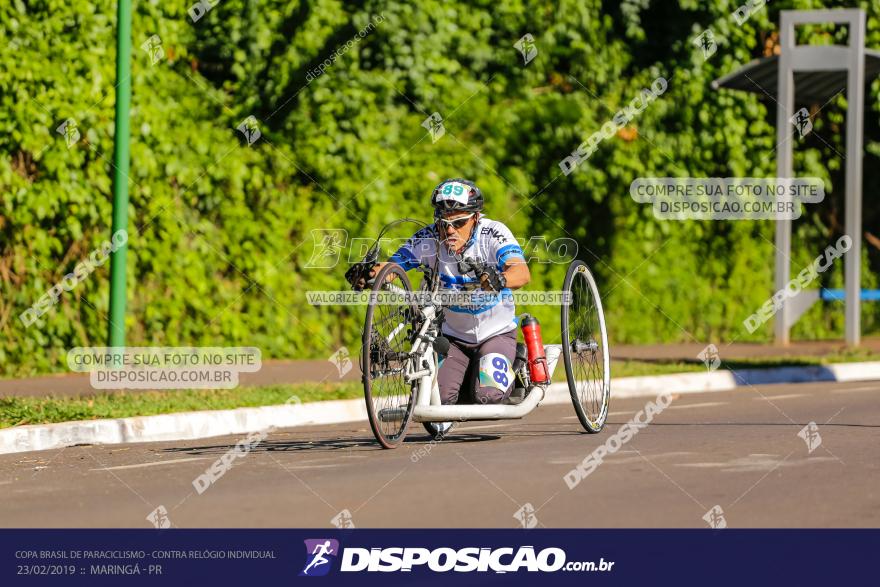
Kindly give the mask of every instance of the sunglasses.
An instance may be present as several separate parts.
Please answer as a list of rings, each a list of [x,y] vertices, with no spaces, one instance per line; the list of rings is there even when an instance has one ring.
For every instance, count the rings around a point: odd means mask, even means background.
[[[465,216],[449,220],[441,218],[439,218],[436,220],[440,227],[444,229],[448,226],[452,226],[453,228],[458,229],[462,228],[475,214],[470,214]]]

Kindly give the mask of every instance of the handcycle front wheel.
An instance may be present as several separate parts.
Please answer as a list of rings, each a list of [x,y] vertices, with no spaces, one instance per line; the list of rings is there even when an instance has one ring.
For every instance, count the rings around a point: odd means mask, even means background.
[[[417,309],[413,302],[411,284],[404,270],[398,264],[388,263],[376,275],[367,309],[362,340],[361,363],[366,405],[370,425],[377,440],[384,448],[395,448],[404,440],[412,415],[414,400],[414,385],[406,381],[406,369],[410,359],[411,341]],[[407,296],[398,302],[398,297]]]
[[[562,291],[571,296],[567,303],[563,303],[561,319],[563,356],[569,390],[578,419],[587,432],[598,433],[603,429],[607,418],[610,396],[610,359],[606,326],[603,308],[596,283],[586,264],[580,260],[575,260],[569,266]]]

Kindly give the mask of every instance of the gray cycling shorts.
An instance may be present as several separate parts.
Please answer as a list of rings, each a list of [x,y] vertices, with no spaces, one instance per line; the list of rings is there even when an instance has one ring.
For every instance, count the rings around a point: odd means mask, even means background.
[[[463,403],[470,400],[470,391],[473,390],[473,402],[478,403],[499,403],[508,397],[513,386],[514,376],[512,365],[515,357],[517,329],[494,336],[480,343],[469,343],[450,337],[451,343],[449,353],[441,362],[438,374],[439,390],[442,404],[454,404],[459,401],[460,391],[467,391],[463,396]]]

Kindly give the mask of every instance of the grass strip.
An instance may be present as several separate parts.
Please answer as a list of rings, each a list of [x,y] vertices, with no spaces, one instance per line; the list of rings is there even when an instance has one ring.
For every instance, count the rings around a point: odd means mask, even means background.
[[[294,395],[304,402],[363,397],[363,388],[359,382],[338,383],[308,383],[255,387],[242,387],[230,390],[197,390],[125,391],[76,397],[14,397],[0,398],[0,428],[21,425],[150,415],[205,410],[218,410],[283,404]]]

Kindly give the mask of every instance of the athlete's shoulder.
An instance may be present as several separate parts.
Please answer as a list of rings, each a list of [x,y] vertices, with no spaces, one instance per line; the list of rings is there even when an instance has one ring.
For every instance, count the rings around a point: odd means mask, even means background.
[[[512,244],[516,243],[511,230],[502,222],[484,217],[480,219],[479,234],[481,238],[496,242],[499,244]]]
[[[419,230],[411,237],[413,240],[428,239],[437,239],[437,230],[435,224],[430,224]]]

